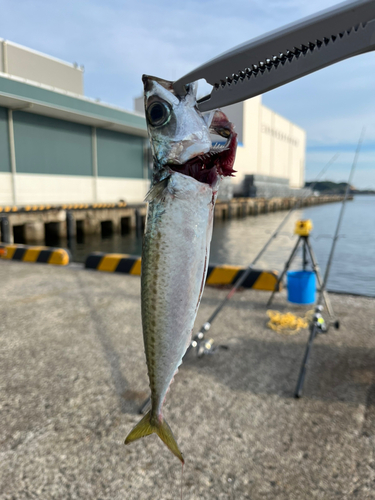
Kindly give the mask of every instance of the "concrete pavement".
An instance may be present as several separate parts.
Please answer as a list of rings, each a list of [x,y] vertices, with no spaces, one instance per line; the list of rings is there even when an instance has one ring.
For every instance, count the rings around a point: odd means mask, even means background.
[[[148,393],[148,382],[141,334],[139,278],[84,270],[77,267],[60,268],[44,265],[0,261],[0,500],[44,499],[49,500],[88,499],[93,500],[180,499],[181,465],[155,435],[125,447],[124,438],[140,417],[136,411]],[[179,371],[167,397],[165,415],[186,458],[182,479],[184,500],[201,499],[280,499],[375,499],[375,299],[331,294],[333,306],[341,321],[342,329],[318,337],[314,346],[303,398],[295,401],[293,394],[307,337],[307,330],[291,337],[280,335],[266,328],[265,304],[269,293],[247,290],[238,293],[215,322],[210,335],[230,349],[219,349],[213,356],[197,359],[192,353]],[[196,323],[197,330],[225,295],[225,290],[206,288]],[[273,309],[305,311],[288,305],[283,292],[275,301]]]

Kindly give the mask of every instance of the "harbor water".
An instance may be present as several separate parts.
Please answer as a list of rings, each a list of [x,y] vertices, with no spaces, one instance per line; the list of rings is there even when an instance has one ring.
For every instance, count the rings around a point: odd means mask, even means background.
[[[333,291],[375,296],[375,196],[367,195],[356,195],[353,200],[346,203],[344,216],[328,281],[328,289]],[[226,264],[247,266],[254,258],[286,215],[286,211],[223,221],[215,220],[211,251],[210,262],[217,264]],[[311,219],[314,227],[309,238],[323,276],[331,247],[333,237],[342,203],[331,203],[306,208],[294,211],[280,233],[257,263],[256,268],[282,271],[297,240],[294,231],[295,222],[300,219]],[[72,251],[74,261],[83,262],[89,253],[95,251],[141,255],[142,243],[142,236],[132,232],[126,235],[114,235],[107,239],[103,239],[99,236],[86,236],[84,242],[76,243]],[[301,268],[302,256],[300,251],[290,269],[296,270]]]

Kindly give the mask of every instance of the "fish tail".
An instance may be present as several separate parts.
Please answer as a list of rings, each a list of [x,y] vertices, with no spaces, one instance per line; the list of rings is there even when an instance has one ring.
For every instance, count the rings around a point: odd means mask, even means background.
[[[159,437],[176,457],[184,464],[184,459],[169,425],[163,418],[161,421],[151,422],[151,409],[131,431],[125,439],[125,444],[128,444],[141,438],[151,434],[156,433]]]

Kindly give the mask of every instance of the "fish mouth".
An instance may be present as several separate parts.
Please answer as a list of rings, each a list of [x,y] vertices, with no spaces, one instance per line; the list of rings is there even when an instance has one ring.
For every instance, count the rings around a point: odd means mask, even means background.
[[[219,177],[224,177],[232,176],[236,172],[233,168],[237,145],[237,136],[233,125],[222,111],[217,110],[214,115],[210,127],[211,132],[227,139],[226,143],[213,145],[209,151],[193,158],[182,164],[167,164],[172,171],[181,173],[191,177],[202,183],[214,186]]]

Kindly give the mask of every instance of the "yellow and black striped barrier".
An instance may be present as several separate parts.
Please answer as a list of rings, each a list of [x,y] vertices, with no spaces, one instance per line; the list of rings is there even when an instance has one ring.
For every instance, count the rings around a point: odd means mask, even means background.
[[[86,260],[85,264],[85,268],[108,272],[120,272],[135,275],[140,275],[141,271],[141,258],[137,256],[133,256],[124,254],[106,254],[98,252],[89,255]],[[240,266],[220,265],[221,266],[209,265],[207,274],[206,285],[227,285],[234,284],[237,280],[247,269]],[[261,290],[273,291],[278,279],[278,273],[275,271],[252,270],[247,277],[241,286],[254,289]]]
[[[44,263],[58,265],[68,265],[71,259],[70,254],[66,249],[48,247],[40,246],[31,246],[16,244],[0,244],[0,259],[21,261],[25,262]]]
[[[240,266],[224,265],[209,265],[206,282],[207,285],[228,285],[233,284],[245,273],[246,269]],[[249,288],[258,290],[273,291],[278,280],[278,275],[277,271],[268,271],[252,269],[241,285],[241,287]],[[278,291],[281,290],[279,286]]]
[[[97,271],[112,272],[120,272],[128,274],[137,275],[141,275],[141,258],[137,256],[133,256],[125,254],[105,254],[100,252],[96,252],[89,255],[86,259],[85,264],[85,268],[99,270]]]

